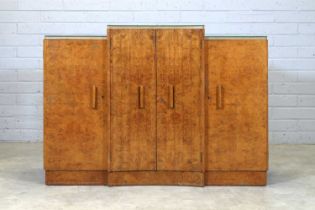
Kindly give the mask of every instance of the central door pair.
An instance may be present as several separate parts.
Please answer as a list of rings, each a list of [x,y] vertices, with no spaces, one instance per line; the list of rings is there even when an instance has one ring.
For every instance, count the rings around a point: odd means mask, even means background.
[[[110,171],[203,171],[204,167],[203,159],[205,125],[204,114],[205,79],[203,64],[203,46],[204,28],[189,28],[181,27],[174,29],[166,28],[145,28],[133,27],[127,28],[109,27],[108,32],[110,43],[110,123]]]

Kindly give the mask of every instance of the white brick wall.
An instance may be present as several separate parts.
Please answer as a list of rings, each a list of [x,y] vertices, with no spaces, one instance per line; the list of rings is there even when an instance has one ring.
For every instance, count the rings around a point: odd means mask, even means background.
[[[0,140],[41,141],[43,124],[42,101],[42,74],[42,44],[43,36],[47,34],[74,35],[104,35],[107,24],[205,24],[207,35],[267,35],[269,40],[269,105],[270,115],[269,126],[271,143],[315,143],[315,0],[309,0],[166,0],[72,0],[0,0]]]

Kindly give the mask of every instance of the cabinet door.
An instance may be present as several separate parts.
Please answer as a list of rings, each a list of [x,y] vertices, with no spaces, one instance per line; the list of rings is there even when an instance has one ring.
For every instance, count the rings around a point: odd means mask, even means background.
[[[111,125],[110,142],[110,171],[117,171],[148,170],[156,170],[156,73],[154,60],[155,46],[155,35],[154,30],[148,29],[135,29],[109,29],[110,45],[110,64],[111,84],[110,91],[111,99],[110,103],[111,110],[110,121]]]
[[[202,158],[203,152],[204,132],[204,87],[203,48],[203,39],[204,33],[203,29],[160,29],[156,32],[157,40],[156,44],[157,56],[157,149],[157,170],[197,171],[202,171],[203,167]]]
[[[106,58],[105,54],[106,46],[106,40],[102,39],[46,39],[44,42],[44,162],[46,170],[103,170],[107,168],[106,154],[107,150],[106,143],[104,137],[104,115],[106,115],[103,98],[104,97],[105,65]]]
[[[266,170],[267,166],[267,61],[267,40],[263,39],[236,40],[210,40],[206,41],[207,47],[208,93],[208,147],[207,145],[208,153],[207,170]]]

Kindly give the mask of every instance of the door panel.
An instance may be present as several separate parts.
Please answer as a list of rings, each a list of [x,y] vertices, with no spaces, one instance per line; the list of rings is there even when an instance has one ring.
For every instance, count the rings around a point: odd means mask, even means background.
[[[103,99],[104,95],[103,89],[105,78],[105,59],[106,40],[102,39],[88,40],[90,39],[46,39],[44,43],[44,140],[44,164],[46,170],[102,170],[107,169],[107,146],[104,136],[104,116],[106,116],[106,110]],[[95,96],[95,108],[93,108],[93,96]],[[93,94],[93,85],[97,91]]]
[[[203,58],[203,39],[204,33],[203,29],[158,29],[156,33],[157,40],[156,44],[157,64],[157,159],[157,170],[197,171],[203,171],[202,157],[204,136],[204,69],[202,64]]]
[[[155,34],[154,30],[146,29],[109,29],[110,45],[110,57],[111,67],[110,71],[111,77],[111,105],[111,115],[110,124],[111,122],[110,159],[111,171],[149,170],[156,170],[156,75],[154,57],[155,59]]]
[[[267,40],[261,39],[255,40],[206,40],[207,52],[208,87],[208,134],[207,147],[208,151],[207,158],[207,170],[267,170],[267,164],[267,79]],[[221,95],[222,107],[218,108],[219,101],[218,89],[221,85]]]

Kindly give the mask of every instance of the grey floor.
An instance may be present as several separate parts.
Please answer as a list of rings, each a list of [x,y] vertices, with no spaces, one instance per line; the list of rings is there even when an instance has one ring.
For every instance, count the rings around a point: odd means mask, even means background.
[[[25,210],[61,210],[66,209],[81,210],[116,209],[150,209],[192,209],[239,210],[269,210],[273,209],[294,210],[302,210],[315,209],[315,145],[270,145],[270,166],[268,186],[264,187],[182,187],[158,186],[134,187],[79,186],[45,186],[42,167],[42,143],[0,143],[0,210],[20,209]]]

